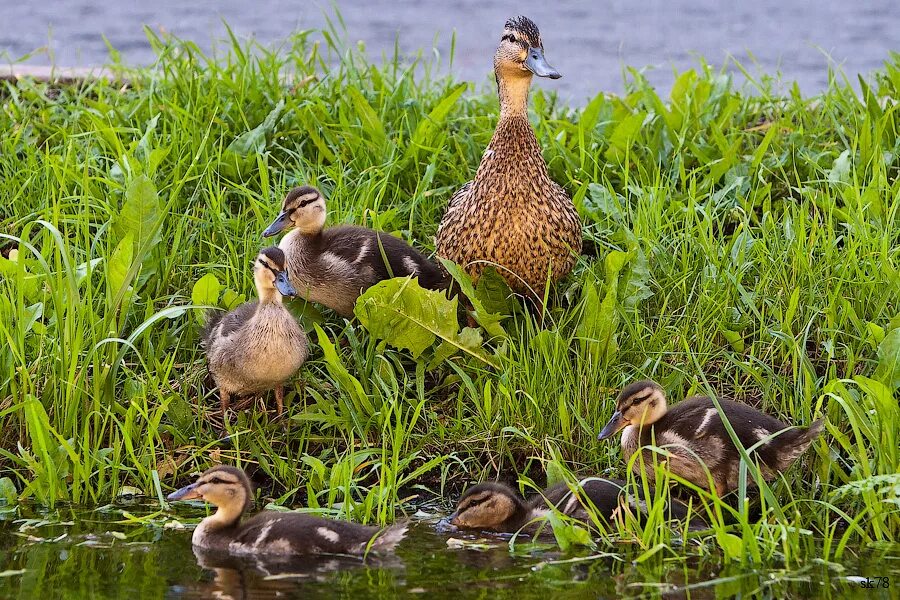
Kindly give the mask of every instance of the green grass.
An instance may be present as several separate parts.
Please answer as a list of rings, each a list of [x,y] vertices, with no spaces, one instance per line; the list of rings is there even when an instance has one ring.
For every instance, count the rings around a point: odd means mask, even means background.
[[[218,397],[204,382],[200,305],[230,306],[253,294],[250,266],[283,193],[294,184],[312,182],[327,192],[331,223],[354,222],[393,231],[428,252],[450,194],[472,176],[495,125],[498,110],[493,90],[434,76],[435,65],[390,60],[379,66],[340,44],[332,30],[316,45],[310,32],[296,34],[278,53],[236,41],[219,57],[206,56],[191,42],[152,38],[160,57],[153,69],[121,69],[130,86],[96,84],[58,89],[26,81],[0,87],[0,336],[0,465],[23,500],[103,504],[127,484],[155,497],[214,461],[258,466],[257,475],[276,502],[320,507],[360,521],[390,522],[419,486],[450,497],[466,483],[498,476],[538,485],[576,476],[626,473],[617,445],[595,441],[622,384],[641,376],[660,380],[675,402],[688,394],[713,392],[747,402],[800,426],[825,415],[828,431],[788,475],[765,488],[761,519],[740,500],[736,509],[706,495],[700,503],[713,514],[713,532],[678,552],[720,553],[727,561],[837,559],[900,534],[900,375],[900,108],[900,55],[892,55],[874,78],[853,85],[836,72],[827,91],[816,97],[775,93],[777,83],[763,78],[738,89],[729,75],[704,67],[681,73],[667,99],[632,70],[624,97],[599,94],[583,108],[568,107],[539,85],[531,97],[532,117],[553,177],[571,193],[595,248],[551,294],[553,307],[543,328],[524,312],[484,290],[482,344],[468,344],[453,322],[437,341],[410,352],[376,338],[378,309],[389,294],[423,294],[410,287],[373,290],[369,324],[303,311],[313,351],[287,398],[289,419],[274,421],[256,411],[241,413],[224,445],[209,421]],[[651,555],[678,546],[678,537],[653,519],[612,532]],[[558,535],[578,539],[562,522]],[[449,354],[448,343],[468,350]]]

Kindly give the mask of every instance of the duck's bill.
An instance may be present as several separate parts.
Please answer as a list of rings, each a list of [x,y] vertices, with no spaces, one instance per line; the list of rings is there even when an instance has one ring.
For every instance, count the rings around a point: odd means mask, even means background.
[[[548,77],[552,79],[557,79],[562,76],[558,71],[548,64],[541,49],[532,47],[528,51],[528,55],[524,64],[533,74],[539,77]]]
[[[613,414],[598,436],[598,440],[602,440],[610,437],[622,429],[627,424],[623,418],[622,414],[617,410]]]
[[[276,275],[274,284],[277,290],[284,296],[288,296],[292,297],[298,295],[297,291],[291,284],[285,271],[281,271]]]
[[[167,500],[174,501],[196,499],[201,498],[200,494],[196,491],[197,485],[196,483],[182,488],[168,495]]]
[[[288,217],[286,213],[282,212],[263,232],[263,237],[270,237],[277,234],[287,228],[288,224]]]
[[[444,518],[439,521],[436,525],[436,531],[443,533],[452,533],[458,531],[459,528],[453,523],[453,519],[457,516],[455,512],[454,514]]]

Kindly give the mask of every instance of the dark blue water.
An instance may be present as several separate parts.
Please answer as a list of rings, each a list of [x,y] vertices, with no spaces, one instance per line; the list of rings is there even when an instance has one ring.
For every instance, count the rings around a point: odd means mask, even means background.
[[[596,1],[560,0],[544,3],[503,2],[490,4],[480,0],[337,0],[350,42],[364,41],[373,58],[392,51],[396,38],[405,54],[434,47],[447,60],[451,36],[456,31],[455,74],[470,81],[487,82],[491,67],[491,57],[506,18],[522,12],[533,18],[542,30],[548,60],[564,75],[562,80],[540,83],[577,103],[601,90],[621,92],[623,65],[649,69],[649,80],[666,89],[673,81],[672,70],[696,67],[698,55],[719,67],[734,55],[754,73],[782,74],[785,80],[798,82],[803,93],[814,94],[826,85],[829,64],[841,66],[852,79],[878,68],[892,50],[900,50],[900,2],[893,0],[838,1],[766,0],[739,2],[724,0],[616,0]],[[9,62],[43,47],[30,63],[88,67],[108,61],[104,35],[129,64],[148,63],[154,58],[141,28],[143,24],[193,40],[206,50],[225,35],[224,18],[240,37],[254,36],[264,44],[276,44],[297,28],[323,28],[326,13],[332,14],[329,2],[294,0],[218,0],[212,3],[179,0],[0,0],[0,60]]]

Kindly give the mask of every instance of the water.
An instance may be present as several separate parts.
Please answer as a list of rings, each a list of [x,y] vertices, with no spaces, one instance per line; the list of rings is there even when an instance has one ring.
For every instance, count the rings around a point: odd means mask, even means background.
[[[563,79],[540,84],[559,91],[568,100],[578,103],[602,90],[622,91],[621,66],[650,67],[649,80],[665,89],[673,81],[672,70],[696,67],[698,55],[719,66],[732,54],[756,73],[774,74],[780,70],[786,81],[797,81],[804,93],[814,93],[825,87],[830,60],[843,67],[852,80],[879,67],[892,50],[900,50],[900,4],[895,0],[868,0],[859,3],[842,0],[758,0],[754,2],[724,2],[720,0],[612,0],[590,3],[579,0],[558,0],[552,3],[486,3],[479,0],[337,0],[351,41],[363,40],[373,58],[392,51],[398,35],[401,50],[408,54],[431,47],[437,35],[437,49],[446,58],[449,54],[451,32],[457,31],[457,48],[453,72],[463,79],[487,83],[493,53],[506,17],[522,12],[534,19],[542,30],[547,58],[563,75]],[[141,27],[143,23],[191,40],[207,49],[225,34],[222,18],[242,37],[254,36],[266,45],[274,44],[298,28],[321,28],[326,22],[322,11],[329,11],[329,1],[295,2],[288,0],[220,0],[210,3],[158,0],[143,3],[136,0],[44,0],[40,1],[0,0],[0,59],[13,60],[46,45],[51,50],[35,56],[31,63],[82,66],[104,64],[108,56],[103,34],[129,64],[149,63],[154,58]]]
[[[435,526],[438,517],[414,520],[408,538],[401,543],[396,557],[365,561],[349,557],[326,556],[276,565],[256,559],[239,559],[191,550],[189,529],[170,529],[164,525],[176,517],[191,524],[204,514],[201,508],[183,507],[177,513],[157,513],[150,505],[121,505],[92,510],[61,508],[50,512],[24,507],[0,514],[0,598],[85,599],[119,598],[230,599],[365,597],[490,598],[689,598],[697,599],[731,597],[888,599],[896,591],[897,581],[888,589],[867,590],[848,577],[897,574],[900,558],[896,549],[892,558],[879,557],[850,562],[845,569],[818,564],[793,572],[773,568],[747,569],[722,565],[717,555],[674,560],[665,550],[639,564],[633,561],[640,550],[624,544],[616,554],[561,553],[550,543],[520,544],[511,552],[506,538],[440,533]],[[451,539],[479,543],[473,548],[453,548]]]

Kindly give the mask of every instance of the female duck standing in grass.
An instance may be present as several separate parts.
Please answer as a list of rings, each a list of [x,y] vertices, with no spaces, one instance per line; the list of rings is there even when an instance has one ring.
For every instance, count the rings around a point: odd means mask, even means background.
[[[540,303],[547,281],[556,282],[571,272],[582,245],[581,224],[573,203],[564,189],[550,178],[538,141],[528,119],[527,100],[532,76],[559,78],[560,74],[545,61],[539,29],[531,20],[520,16],[507,21],[493,61],[500,102],[500,119],[474,178],[455,193],[440,224],[436,238],[437,254],[461,265],[475,281],[486,265],[495,265],[513,290]]]

